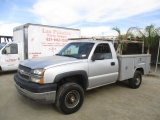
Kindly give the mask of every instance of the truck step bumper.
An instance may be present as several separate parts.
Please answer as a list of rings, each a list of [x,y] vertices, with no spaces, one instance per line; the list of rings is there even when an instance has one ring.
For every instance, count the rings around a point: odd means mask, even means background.
[[[54,103],[55,101],[56,95],[56,91],[45,92],[41,93],[34,93],[26,90],[20,87],[19,85],[15,84],[16,87],[18,92],[22,95],[29,98],[34,101],[41,103],[48,104]]]

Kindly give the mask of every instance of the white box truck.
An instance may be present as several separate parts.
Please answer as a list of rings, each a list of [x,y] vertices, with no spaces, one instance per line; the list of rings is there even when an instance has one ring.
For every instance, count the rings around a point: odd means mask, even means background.
[[[49,26],[45,25],[33,24],[28,23],[17,27],[13,29],[13,42],[9,43],[1,43],[0,46],[0,72],[2,71],[6,71],[15,70],[17,69],[20,61],[27,59],[42,57],[46,56],[50,56],[55,54],[63,47],[67,44],[68,40],[68,38],[71,38],[80,37],[80,30],[78,29],[65,28],[61,27]]]

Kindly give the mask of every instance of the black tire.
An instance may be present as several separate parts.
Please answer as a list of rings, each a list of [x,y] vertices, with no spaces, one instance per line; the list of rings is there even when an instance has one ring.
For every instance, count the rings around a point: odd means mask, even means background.
[[[56,100],[56,106],[62,113],[66,114],[70,114],[75,112],[79,110],[83,103],[84,99],[84,92],[81,86],[75,83],[66,83],[62,85],[59,89],[57,93]]]
[[[134,89],[139,88],[141,84],[142,80],[142,75],[140,71],[135,71],[134,76],[133,78],[129,79],[129,87],[133,88]]]

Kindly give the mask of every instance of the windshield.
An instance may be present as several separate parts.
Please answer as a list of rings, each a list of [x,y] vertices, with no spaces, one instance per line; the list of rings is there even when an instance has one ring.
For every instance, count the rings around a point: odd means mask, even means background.
[[[56,55],[62,56],[73,57],[79,59],[87,59],[94,44],[95,43],[83,42],[74,42],[70,43],[67,45],[57,54]]]
[[[7,43],[1,43],[0,46],[0,50],[4,47]]]

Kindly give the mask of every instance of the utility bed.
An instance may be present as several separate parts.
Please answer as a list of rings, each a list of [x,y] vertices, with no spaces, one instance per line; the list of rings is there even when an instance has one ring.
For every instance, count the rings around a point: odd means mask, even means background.
[[[117,56],[119,63],[119,74],[118,81],[122,81],[133,77],[134,75],[135,70],[138,68],[144,68],[142,69],[141,69],[143,74],[146,74],[150,72],[150,59],[151,55],[149,54],[137,54],[133,55],[119,55]]]

